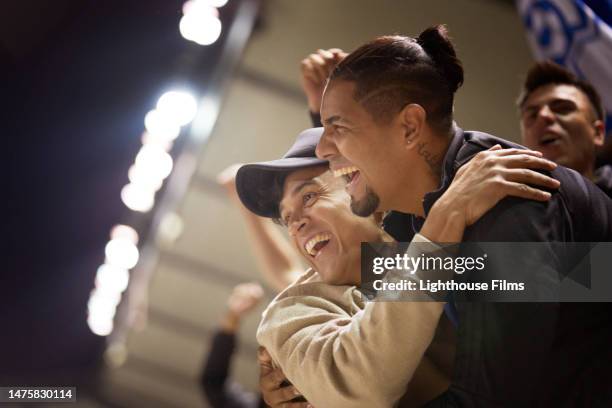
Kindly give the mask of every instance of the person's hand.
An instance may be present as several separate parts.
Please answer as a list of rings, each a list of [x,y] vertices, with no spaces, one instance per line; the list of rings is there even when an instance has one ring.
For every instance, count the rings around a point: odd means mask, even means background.
[[[258,283],[244,283],[236,286],[233,290],[227,301],[228,311],[222,318],[220,322],[222,330],[227,333],[236,333],[239,327],[241,318],[255,307],[261,300],[263,296],[263,289]]]
[[[311,112],[319,113],[323,92],[327,79],[337,64],[349,54],[337,48],[333,48],[328,50],[318,50],[301,61],[301,81],[302,87],[307,98],[309,108]]]
[[[280,368],[274,368],[271,357],[265,348],[260,347],[258,351],[258,360],[260,368],[260,391],[264,400],[269,407],[276,408],[313,408],[307,401],[292,401],[295,399],[300,399],[301,395],[297,389],[290,384]]]
[[[441,214],[450,215],[459,215],[464,226],[468,226],[474,223],[501,200],[509,195],[539,201],[548,201],[552,194],[529,185],[539,186],[548,189],[557,189],[560,185],[559,181],[534,170],[545,170],[550,171],[556,168],[556,164],[543,158],[540,152],[513,148],[509,149],[503,149],[497,145],[488,150],[480,152],[458,170],[453,181],[447,190],[434,206]]]
[[[218,184],[222,186],[226,191],[230,198],[238,200],[236,185],[236,176],[238,169],[244,164],[238,163],[231,165],[227,167],[218,174],[216,178]]]
[[[227,303],[229,312],[240,318],[245,314],[252,310],[261,300],[263,296],[263,289],[258,283],[244,283],[235,286],[232,293],[229,298]]]

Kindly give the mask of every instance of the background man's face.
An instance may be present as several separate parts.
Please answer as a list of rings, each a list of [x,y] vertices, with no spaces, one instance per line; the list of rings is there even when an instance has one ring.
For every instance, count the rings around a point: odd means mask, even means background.
[[[398,130],[393,121],[388,125],[382,125],[375,122],[370,114],[353,98],[355,86],[353,82],[339,80],[332,83],[325,91],[321,108],[321,115],[325,130],[317,149],[317,156],[329,160],[331,169],[337,177],[343,176],[347,181],[347,191],[351,197],[351,207],[354,213],[361,216],[371,215],[374,211],[386,209],[386,197],[395,194],[397,186],[397,160],[405,160],[400,149],[392,143],[398,138],[391,138],[392,134]]]
[[[582,173],[589,172],[594,164],[595,146],[603,145],[603,133],[598,131],[594,124],[596,117],[587,95],[572,85],[563,85],[549,84],[536,89],[526,100],[521,110],[521,125],[523,144],[531,149],[541,151],[547,159]]]
[[[281,218],[288,229],[291,240],[295,247],[307,261],[320,275],[325,282],[332,284],[354,284],[359,283],[361,242],[376,241],[380,235],[380,230],[372,218],[363,218],[355,216],[349,208],[350,199],[344,188],[344,180],[333,177],[326,165],[313,168],[298,170],[290,174],[285,180],[282,199],[279,206]]]

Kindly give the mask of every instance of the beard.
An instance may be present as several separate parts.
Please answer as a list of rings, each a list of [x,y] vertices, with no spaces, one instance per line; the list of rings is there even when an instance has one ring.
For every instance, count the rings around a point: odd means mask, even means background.
[[[378,195],[372,190],[366,186],[365,196],[359,200],[355,200],[352,196],[350,207],[352,211],[355,215],[363,217],[367,217],[373,214],[378,208],[380,203],[380,199]]]

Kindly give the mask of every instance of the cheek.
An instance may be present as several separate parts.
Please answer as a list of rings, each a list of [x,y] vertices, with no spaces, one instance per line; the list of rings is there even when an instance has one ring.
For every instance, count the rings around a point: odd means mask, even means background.
[[[574,145],[589,149],[593,147],[593,135],[588,125],[579,121],[568,121],[563,124],[564,128],[570,137]]]

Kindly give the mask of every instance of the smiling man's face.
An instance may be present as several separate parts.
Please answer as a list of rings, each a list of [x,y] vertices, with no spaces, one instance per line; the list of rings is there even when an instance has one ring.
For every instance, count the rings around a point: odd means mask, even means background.
[[[548,84],[534,90],[525,101],[521,109],[521,125],[523,144],[531,149],[541,151],[545,158],[584,174],[589,172],[594,165],[595,147],[603,145],[603,126],[598,127],[595,113],[586,95],[575,86],[562,84]]]
[[[336,176],[343,176],[348,183],[347,190],[352,199],[352,208],[354,213],[361,216],[368,216],[379,210],[391,210],[390,199],[395,197],[400,184],[404,189],[411,188],[397,177],[397,164],[407,160],[402,144],[403,138],[403,130],[398,121],[390,120],[388,124],[377,123],[366,109],[353,98],[356,83],[340,80],[328,85],[325,91],[321,109],[321,115],[325,129],[316,150],[317,157],[330,161],[330,167]]]
[[[358,284],[360,277],[360,260],[361,242],[370,242],[379,240],[382,232],[372,218],[357,217],[349,210],[350,198],[345,189],[344,180],[332,176],[326,165],[294,171],[285,179],[282,199],[279,206],[280,214],[283,224],[287,226],[292,243],[307,261],[319,274],[326,283],[335,284]]]

